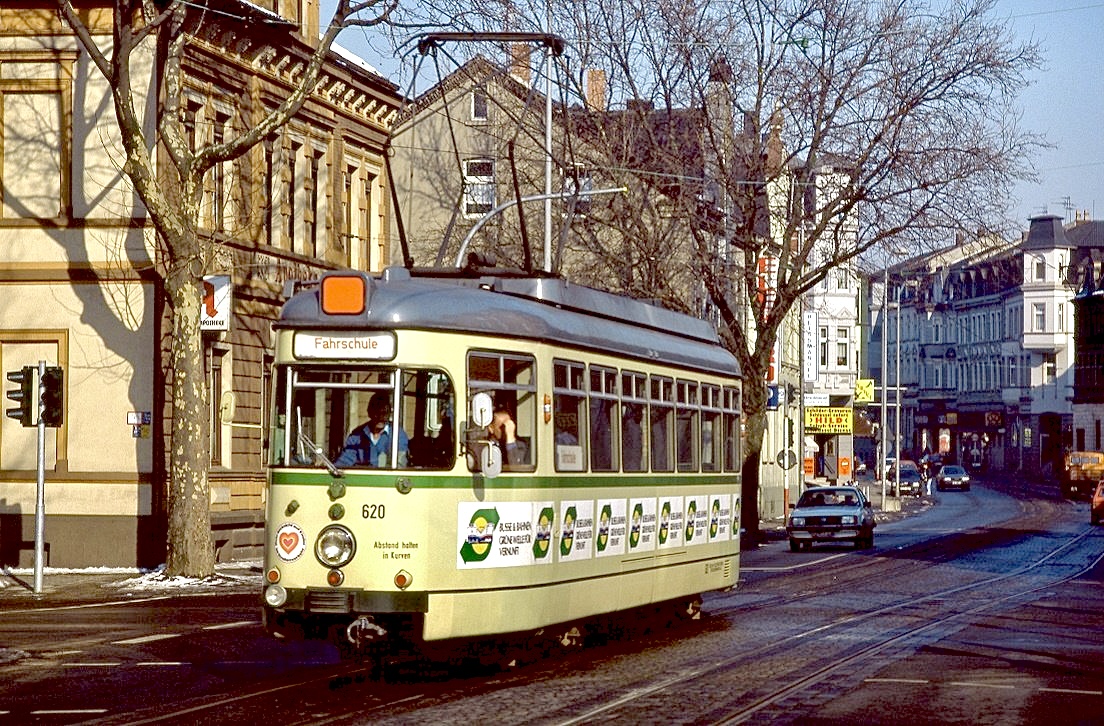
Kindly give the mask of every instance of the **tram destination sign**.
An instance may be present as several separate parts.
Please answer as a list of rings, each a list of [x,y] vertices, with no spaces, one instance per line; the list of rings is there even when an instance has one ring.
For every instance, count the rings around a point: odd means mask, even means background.
[[[396,350],[395,336],[390,333],[373,333],[330,331],[311,332],[307,331],[295,332],[293,344],[293,354],[298,359],[334,359],[389,360],[394,358]]]
[[[853,409],[849,407],[806,407],[804,411],[805,418],[804,427],[806,433],[833,434],[853,434]]]

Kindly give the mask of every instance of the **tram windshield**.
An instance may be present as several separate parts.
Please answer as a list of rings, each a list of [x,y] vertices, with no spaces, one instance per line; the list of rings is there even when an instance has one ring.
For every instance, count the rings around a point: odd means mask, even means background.
[[[382,367],[340,368],[329,366],[281,366],[277,368],[276,400],[270,461],[271,465],[326,468],[336,475],[346,469],[385,468],[451,469],[456,457],[454,385],[444,371],[429,369],[402,369]]]

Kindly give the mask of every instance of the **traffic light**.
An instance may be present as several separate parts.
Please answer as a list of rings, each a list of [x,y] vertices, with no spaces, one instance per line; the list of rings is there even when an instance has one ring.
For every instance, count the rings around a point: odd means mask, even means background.
[[[63,369],[59,367],[47,367],[41,380],[41,412],[42,420],[45,426],[57,428],[62,426],[64,405],[63,380]]]
[[[787,447],[793,448],[795,441],[795,427],[793,419],[786,419],[787,435]]]
[[[8,380],[19,385],[17,389],[9,390],[6,395],[8,399],[18,402],[20,407],[7,409],[5,412],[7,417],[19,420],[23,427],[33,427],[37,425],[34,419],[35,407],[38,398],[34,394],[34,381],[36,368],[32,366],[25,366],[20,370],[7,372],[6,376]]]

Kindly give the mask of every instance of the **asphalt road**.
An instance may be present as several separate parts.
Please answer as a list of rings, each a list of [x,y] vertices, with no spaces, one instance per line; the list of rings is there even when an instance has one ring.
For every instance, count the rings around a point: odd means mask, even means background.
[[[288,723],[447,723],[479,720],[500,724],[649,723],[954,724],[1104,724],[1104,530],[1089,526],[1087,504],[1061,501],[1046,489],[1003,482],[935,495],[909,507],[910,517],[878,525],[874,551],[827,544],[793,554],[781,540],[743,554],[740,586],[732,592],[706,595],[703,619],[660,628],[632,614],[619,618],[613,637],[595,637],[583,648],[534,656],[533,662],[505,670],[465,662],[404,664],[379,681],[368,666],[340,661],[334,648],[320,643],[287,643],[266,638],[259,624],[256,591],[248,587],[191,595],[169,592],[96,603],[0,610],[0,719],[18,723],[230,723],[261,719]]]

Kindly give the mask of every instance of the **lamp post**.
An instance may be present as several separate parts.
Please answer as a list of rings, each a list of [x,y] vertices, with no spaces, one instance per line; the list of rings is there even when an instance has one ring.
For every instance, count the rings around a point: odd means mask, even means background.
[[[895,374],[894,380],[895,398],[895,413],[894,446],[897,463],[894,474],[895,478],[895,485],[894,490],[899,498],[900,494],[901,449],[900,451],[901,438],[900,434],[901,414],[900,358],[901,348],[901,285],[897,286],[896,301]]]
[[[881,371],[881,385],[880,428],[881,433],[880,450],[880,456],[878,472],[881,483],[881,508],[885,510],[886,498],[886,485],[887,473],[886,469],[888,432],[886,427],[887,421],[887,361],[888,336],[886,316],[887,312],[888,282],[888,261],[884,271],[883,291],[881,303],[882,332]]]
[[[889,259],[885,263],[883,282],[883,291],[881,305],[882,328],[881,403],[881,444],[880,449],[881,507],[885,510],[887,477],[886,467],[888,438],[887,421],[887,409],[888,387],[887,383],[888,353],[888,331]],[[895,467],[895,491],[899,494],[900,453],[899,448],[900,404],[900,288],[898,288],[897,298],[896,343],[895,413],[896,427],[894,432],[895,452],[897,463]],[[887,251],[892,256],[906,257],[910,253],[906,250],[891,249]]]

